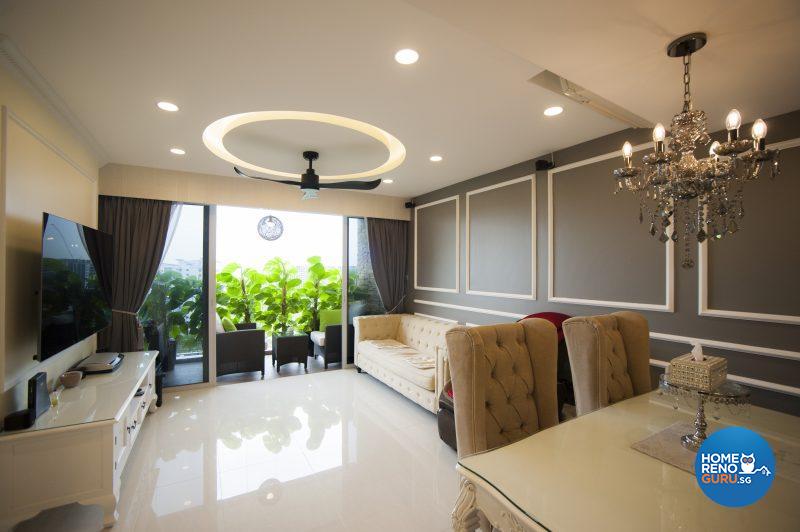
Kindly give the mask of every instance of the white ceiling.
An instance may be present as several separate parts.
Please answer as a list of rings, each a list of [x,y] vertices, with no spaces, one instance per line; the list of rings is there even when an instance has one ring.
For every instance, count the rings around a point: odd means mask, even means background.
[[[396,136],[407,148],[405,163],[385,176],[394,179],[393,185],[382,185],[374,192],[409,197],[510,165],[542,153],[619,130],[623,126],[526,82],[542,69],[506,51],[468,35],[445,22],[399,0],[279,1],[249,0],[142,0],[131,2],[100,0],[49,1],[45,0],[11,0],[0,6],[0,28],[48,81],[101,146],[110,162],[228,175],[233,175],[231,166],[212,155],[200,140],[204,129],[211,121],[235,113],[264,110],[296,110],[329,113],[366,121]],[[414,47],[422,56],[415,66],[401,66],[392,59],[396,49]],[[284,151],[276,166],[286,166],[291,149],[298,149],[295,131],[283,144],[265,148],[265,152]],[[566,112],[556,119],[545,119],[541,110],[552,104],[564,105]],[[158,100],[170,100],[182,107],[179,113],[169,114],[154,107]],[[324,166],[326,154],[338,146],[325,144],[313,147],[321,151],[320,168]],[[179,158],[168,152],[173,145],[186,149],[187,155]],[[441,154],[445,160],[435,165],[428,160],[430,154]],[[354,167],[370,167],[369,154]],[[306,165],[297,153],[297,172]]]
[[[111,162],[233,176],[231,166],[209,153],[200,139],[205,126],[224,115],[259,110],[298,110],[337,114],[370,123],[398,137],[408,150],[405,163],[385,176],[395,180],[374,192],[410,197],[618,130],[625,126],[526,82],[545,67],[646,118],[667,123],[679,108],[682,95],[680,61],[665,56],[665,45],[680,33],[708,31],[711,41],[694,59],[693,85],[696,104],[709,113],[713,130],[731,105],[740,108],[746,120],[800,108],[800,1],[733,2],[729,0],[652,2],[612,0],[585,2],[518,0],[341,0],[337,2],[241,0],[141,0],[136,2],[7,0],[0,2],[0,32],[9,36],[96,140]],[[299,171],[305,164],[297,153],[297,168],[291,168],[295,151],[317,149],[332,168],[361,169],[386,156],[372,141],[331,134],[318,125],[285,129],[257,125],[230,136],[230,149],[289,171]],[[392,60],[395,50],[413,47],[422,55],[416,66],[400,66]],[[179,113],[167,114],[154,107],[157,100],[171,100],[182,107]],[[564,106],[564,115],[548,119],[541,115],[544,108],[556,104]],[[187,149],[187,156],[177,157],[167,151],[174,145]],[[437,165],[427,160],[432,153],[445,156]]]
[[[407,0],[463,30],[558,74],[653,122],[669,123],[673,115],[681,110],[683,94],[681,60],[666,56],[666,47],[675,38],[688,33],[703,31],[709,36],[709,43],[692,58],[692,90],[695,107],[706,111],[711,131],[722,129],[724,117],[732,107],[738,108],[747,122],[800,109],[800,0],[671,0],[667,2],[642,0],[562,1],[552,0]]]

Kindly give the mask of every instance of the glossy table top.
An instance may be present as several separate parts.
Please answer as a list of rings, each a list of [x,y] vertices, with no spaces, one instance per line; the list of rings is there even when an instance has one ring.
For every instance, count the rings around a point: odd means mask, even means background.
[[[728,508],[714,503],[702,493],[693,475],[632,449],[631,445],[679,421],[692,422],[694,414],[687,410],[676,410],[667,399],[652,392],[574,419],[502,448],[462,459],[459,464],[494,487],[533,520],[551,530],[756,530],[800,530],[800,418],[756,407],[750,407],[749,415],[712,420],[709,414],[709,433],[728,425],[744,426],[756,431],[768,440],[776,456],[776,477],[768,494],[754,505],[741,508]]]
[[[117,419],[121,414],[121,410],[135,392],[134,387],[155,361],[157,351],[125,353],[124,359],[120,367],[112,373],[86,375],[76,387],[68,389],[62,389],[58,405],[49,409],[38,418],[32,427],[24,430],[0,433],[1,438],[39,430],[61,428],[73,425]]]

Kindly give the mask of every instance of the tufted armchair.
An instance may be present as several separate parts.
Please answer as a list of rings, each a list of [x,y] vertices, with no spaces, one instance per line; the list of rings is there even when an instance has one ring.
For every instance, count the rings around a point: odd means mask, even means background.
[[[646,318],[637,313],[626,311],[605,315],[572,318],[564,322],[563,327],[567,345],[573,379],[577,414],[582,415],[628,398],[648,392],[652,389],[649,368],[650,353],[648,324]]]
[[[459,456],[466,456],[514,442],[558,423],[556,383],[557,361],[557,335],[555,326],[543,319],[528,319],[521,322],[468,328],[459,327],[446,333],[454,397],[457,445]]]

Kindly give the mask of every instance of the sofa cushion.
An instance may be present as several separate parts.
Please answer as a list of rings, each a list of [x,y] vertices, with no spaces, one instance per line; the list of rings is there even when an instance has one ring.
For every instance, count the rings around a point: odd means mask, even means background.
[[[414,315],[404,314],[400,316],[400,322],[395,339],[419,351],[427,354],[434,355],[439,351],[446,353],[447,347],[445,336],[446,332],[456,326],[457,324]]]
[[[232,332],[237,330],[234,324],[230,318],[226,317],[221,319],[224,332]]]
[[[319,324],[320,322],[319,331],[325,331],[328,325],[337,325],[341,324],[341,309],[334,309],[330,310],[323,310],[319,311]]]
[[[321,331],[312,331],[309,336],[312,342],[321,347],[325,347],[325,333]]]
[[[378,340],[363,340],[358,345],[359,356],[366,358],[398,376],[420,387],[430,391],[435,391],[435,355],[424,353],[396,341]]]

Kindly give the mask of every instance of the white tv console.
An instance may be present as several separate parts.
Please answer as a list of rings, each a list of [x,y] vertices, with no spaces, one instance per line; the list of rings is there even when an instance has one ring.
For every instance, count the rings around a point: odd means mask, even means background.
[[[104,527],[112,527],[119,517],[116,508],[120,492],[120,477],[147,413],[156,411],[155,372],[156,351],[126,353],[121,366],[112,373],[86,376],[76,388],[62,390],[59,403],[40,416],[32,427],[23,431],[0,432],[0,524],[8,526],[34,516],[42,510],[75,502],[86,505],[100,505],[104,509]],[[139,396],[134,395],[140,388],[145,392]]]

